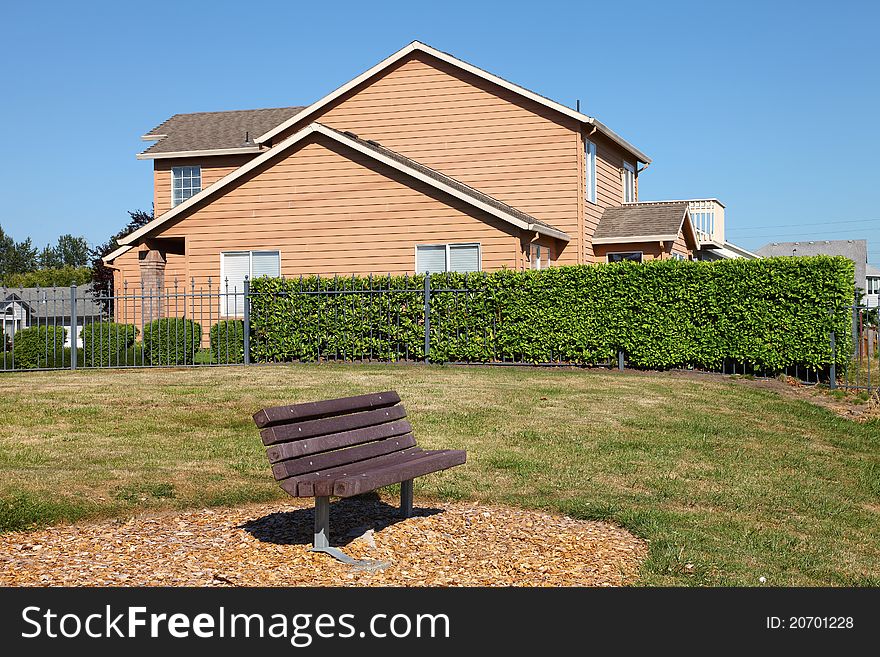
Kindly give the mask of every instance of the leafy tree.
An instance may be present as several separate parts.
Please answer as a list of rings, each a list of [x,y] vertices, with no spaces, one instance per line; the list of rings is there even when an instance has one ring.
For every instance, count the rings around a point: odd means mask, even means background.
[[[28,238],[21,242],[16,242],[0,228],[0,279],[10,274],[22,273],[35,270],[37,266],[37,249],[33,247],[31,240]]]
[[[41,252],[39,256],[39,266],[45,269],[60,268],[68,266],[73,267],[79,267],[86,266],[89,260],[90,250],[86,239],[82,237],[76,237],[68,233],[59,237],[56,246],[47,245]]]
[[[66,266],[62,267],[44,268],[30,272],[10,274],[3,278],[2,284],[8,288],[53,287],[68,287],[74,284],[81,286],[87,284],[91,281],[91,269],[87,267],[79,267]]]
[[[130,219],[127,225],[120,231],[114,235],[106,242],[95,247],[90,253],[91,281],[94,292],[100,296],[112,295],[113,271],[102,262],[104,257],[119,247],[118,240],[153,220],[153,211],[147,212],[142,210],[128,211]]]

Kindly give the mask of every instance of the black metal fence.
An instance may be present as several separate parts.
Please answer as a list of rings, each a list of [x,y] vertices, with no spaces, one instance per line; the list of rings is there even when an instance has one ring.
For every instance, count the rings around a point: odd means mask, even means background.
[[[295,361],[381,361],[487,362],[494,364],[569,365],[551,352],[541,363],[501,346],[475,361],[446,358],[431,345],[455,343],[460,353],[467,353],[467,344],[486,344],[486,332],[494,332],[501,317],[476,330],[466,321],[474,308],[491,302],[485,289],[451,285],[432,287],[431,277],[404,279],[406,284],[391,286],[392,278],[338,279],[312,279],[311,285],[287,286],[283,294],[290,297],[289,311],[283,317],[269,316],[267,297],[282,293],[252,291],[247,280],[241,285],[214,282],[175,284],[162,291],[124,288],[115,294],[96,294],[86,288],[16,289],[0,288],[0,372],[31,370],[125,367],[189,367]],[[787,374],[808,383],[826,383],[833,387],[869,390],[879,389],[877,309],[859,305],[852,307],[853,355],[846,363],[817,370],[793,365],[781,372],[766,372],[734,360],[727,360],[716,370],[728,374],[763,376]],[[590,365],[619,368],[630,367],[623,351]],[[331,303],[324,312],[320,303],[296,304],[296,297],[326,299],[343,296],[346,303]],[[274,322],[280,323],[281,331],[258,330]],[[830,334],[831,354],[841,338]]]

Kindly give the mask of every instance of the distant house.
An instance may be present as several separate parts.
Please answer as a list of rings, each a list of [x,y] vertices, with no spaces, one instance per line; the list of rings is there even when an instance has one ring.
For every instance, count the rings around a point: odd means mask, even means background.
[[[69,347],[71,343],[72,310],[70,292],[68,288],[24,288],[10,289],[3,287],[0,290],[0,322],[3,334],[11,341],[16,332],[29,327],[44,325],[67,328],[65,346]],[[81,333],[83,326],[102,319],[102,310],[89,291],[82,290],[77,293],[76,339],[78,348],[82,346]]]
[[[843,256],[852,260],[855,266],[855,274],[854,287],[867,291],[867,240],[863,239],[853,240],[827,240],[792,242],[774,242],[763,246],[755,252],[762,257],[787,256],[813,256],[818,255]]]
[[[880,268],[871,265],[867,265],[866,270],[866,280],[865,293],[866,291],[865,304],[872,308],[880,306]]]

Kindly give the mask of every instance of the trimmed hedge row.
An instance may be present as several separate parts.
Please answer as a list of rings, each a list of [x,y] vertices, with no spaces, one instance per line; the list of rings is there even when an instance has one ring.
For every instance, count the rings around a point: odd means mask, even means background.
[[[432,275],[430,360],[484,362],[507,360],[593,364],[608,362],[623,348],[628,362],[636,367],[663,368],[682,366],[718,367],[731,360],[770,372],[796,365],[820,368],[831,362],[829,332],[837,333],[837,363],[845,363],[851,348],[851,312],[854,270],[852,262],[842,257],[818,256],[708,262],[663,261],[558,267],[540,271]],[[381,286],[393,291],[379,294],[298,295],[298,291],[369,290],[371,283],[366,278],[285,280],[263,278],[252,281],[251,331],[253,356],[260,361],[314,360],[320,358],[424,359],[424,276],[380,278]],[[468,288],[468,294],[446,291],[442,288]]]
[[[153,365],[178,365],[193,364],[201,341],[202,331],[200,323],[184,318],[162,318],[153,321],[144,326],[142,342],[148,362]]]
[[[107,321],[86,324],[82,330],[83,365],[90,367],[104,367],[119,364],[125,364],[125,351],[133,345],[139,332],[134,324],[120,324]]]
[[[70,350],[64,347],[68,331],[64,327],[44,326],[33,326],[15,332],[13,351],[15,369],[29,369],[62,366],[69,364]]]
[[[240,320],[220,320],[210,328],[210,343],[213,362],[223,364],[244,363],[244,322]]]

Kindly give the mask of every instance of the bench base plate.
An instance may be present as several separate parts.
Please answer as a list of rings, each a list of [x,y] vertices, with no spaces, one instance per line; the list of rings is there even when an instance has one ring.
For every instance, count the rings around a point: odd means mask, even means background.
[[[371,559],[356,559],[351,557],[338,548],[332,547],[312,547],[309,551],[325,553],[329,555],[343,563],[354,567],[360,570],[369,570],[371,571],[383,569],[391,565],[391,562]]]

